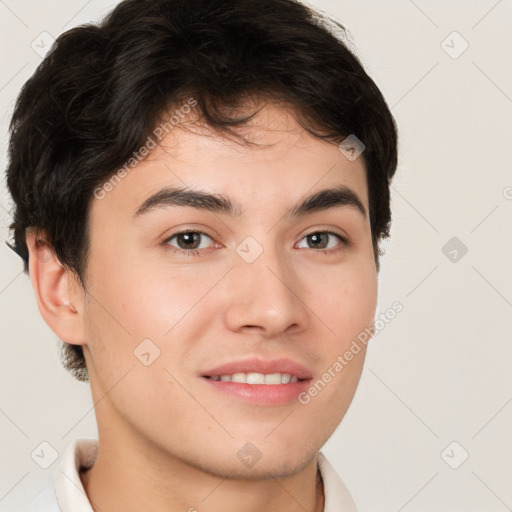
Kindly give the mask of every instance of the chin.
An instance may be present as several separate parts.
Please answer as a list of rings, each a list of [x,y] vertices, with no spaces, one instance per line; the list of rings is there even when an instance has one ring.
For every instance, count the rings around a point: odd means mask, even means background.
[[[263,447],[261,451],[249,445],[245,452],[253,457],[244,460],[244,454],[235,451],[233,456],[226,458],[225,453],[216,455],[211,453],[215,458],[204,458],[199,466],[202,470],[219,478],[224,478],[236,480],[258,480],[277,479],[290,477],[298,473],[314,459],[319,450],[302,446],[293,450],[267,450]]]

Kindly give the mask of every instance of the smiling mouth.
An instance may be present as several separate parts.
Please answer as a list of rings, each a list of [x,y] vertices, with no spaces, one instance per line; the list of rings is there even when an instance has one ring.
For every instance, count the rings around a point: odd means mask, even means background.
[[[205,376],[205,378],[216,381],[240,383],[246,384],[261,385],[263,384],[270,385],[293,384],[308,379],[300,379],[295,375],[284,373],[276,373],[266,374],[253,372],[247,373],[239,372],[239,373],[210,376]]]

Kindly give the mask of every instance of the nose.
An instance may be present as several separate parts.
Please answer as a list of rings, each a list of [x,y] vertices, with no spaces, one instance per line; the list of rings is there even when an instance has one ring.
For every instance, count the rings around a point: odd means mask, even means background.
[[[225,322],[228,328],[235,332],[243,332],[254,333],[267,338],[275,337],[285,333],[289,334],[306,329],[309,321],[309,312],[301,292],[301,282],[293,269],[277,251],[266,248],[260,256],[250,264],[241,257],[236,256],[234,267],[229,274],[228,290],[227,294],[228,299]]]

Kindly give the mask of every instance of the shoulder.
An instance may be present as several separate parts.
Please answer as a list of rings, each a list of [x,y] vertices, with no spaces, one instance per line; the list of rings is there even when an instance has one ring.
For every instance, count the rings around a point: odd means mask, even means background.
[[[99,444],[96,438],[84,438],[72,441],[65,450],[52,476],[50,476],[42,488],[34,494],[28,494],[26,498],[9,508],[6,512],[74,512],[78,510],[88,512],[93,511],[83,489],[79,474],[80,470],[91,467],[94,463],[98,453]]]

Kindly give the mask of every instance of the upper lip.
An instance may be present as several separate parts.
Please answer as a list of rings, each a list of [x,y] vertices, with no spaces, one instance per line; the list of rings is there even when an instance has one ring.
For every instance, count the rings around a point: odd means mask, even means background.
[[[290,359],[279,359],[269,360],[258,358],[250,358],[226,363],[202,373],[202,376],[207,377],[229,375],[237,373],[255,373],[270,374],[274,373],[289,374],[300,379],[311,379],[312,375],[310,371],[302,365]]]

